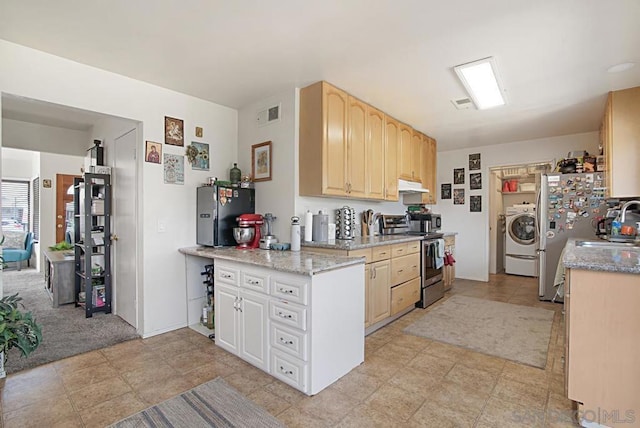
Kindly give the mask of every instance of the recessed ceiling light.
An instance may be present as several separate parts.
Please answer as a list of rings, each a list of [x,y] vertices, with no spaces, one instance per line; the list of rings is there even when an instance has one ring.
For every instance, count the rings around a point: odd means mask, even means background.
[[[612,73],[616,73],[628,70],[635,66],[635,63],[631,62],[625,62],[627,63],[622,63],[612,66],[606,70],[608,71],[606,72]]]
[[[456,73],[465,87],[478,109],[485,109],[506,104],[503,95],[503,91],[498,81],[496,64],[493,57],[487,58],[460,65],[453,67]]]

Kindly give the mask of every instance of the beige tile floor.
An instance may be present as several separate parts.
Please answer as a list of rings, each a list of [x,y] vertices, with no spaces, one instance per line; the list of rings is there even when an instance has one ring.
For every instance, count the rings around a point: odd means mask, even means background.
[[[308,397],[213,345],[209,339],[189,329],[182,329],[144,340],[135,340],[62,360],[9,376],[1,395],[2,427],[102,427],[219,376],[290,427],[508,427],[525,426],[558,427],[574,426],[570,418],[571,402],[563,396],[563,333],[561,305],[538,301],[535,279],[495,274],[488,283],[457,280],[448,296],[457,294],[549,309],[555,312],[546,370],[539,369],[422,338],[403,334],[402,329],[424,314],[425,310],[417,309],[366,338],[365,362],[316,396]]]

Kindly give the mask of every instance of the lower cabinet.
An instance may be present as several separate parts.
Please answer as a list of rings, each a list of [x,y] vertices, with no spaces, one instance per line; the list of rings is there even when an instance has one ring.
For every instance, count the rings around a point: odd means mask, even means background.
[[[364,361],[364,329],[362,323],[364,312],[364,292],[363,263],[308,276],[278,271],[252,265],[216,259],[214,264],[215,276],[215,344],[308,395],[316,394]]]
[[[257,293],[236,289],[230,286],[218,285],[219,306],[216,311],[220,316],[219,321],[216,325],[216,342],[220,341],[219,346],[239,356],[259,368],[266,369],[268,364],[267,351],[268,325],[264,322],[268,309],[268,301],[267,296],[262,296]]]
[[[369,315],[369,324],[374,324],[390,316],[390,294],[389,290],[390,268],[390,260],[385,260],[369,264],[368,266],[370,271],[369,288],[367,294],[367,306],[366,311]]]
[[[391,289],[391,300],[390,315],[394,315],[410,307],[413,307],[420,299],[420,286],[421,278],[417,277]]]

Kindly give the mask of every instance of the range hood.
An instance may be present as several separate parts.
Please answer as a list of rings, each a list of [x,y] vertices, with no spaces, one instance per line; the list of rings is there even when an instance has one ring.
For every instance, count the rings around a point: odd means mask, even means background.
[[[428,193],[429,191],[428,189],[422,188],[422,184],[418,182],[415,182],[399,179],[398,186],[398,191],[402,193]]]

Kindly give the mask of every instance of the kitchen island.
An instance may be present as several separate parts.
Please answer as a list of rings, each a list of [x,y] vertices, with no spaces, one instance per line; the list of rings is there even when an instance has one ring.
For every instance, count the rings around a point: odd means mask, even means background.
[[[364,361],[364,257],[343,257],[312,253],[305,251],[298,252],[265,250],[240,250],[233,248],[190,247],[178,250],[185,255],[189,325],[196,325],[206,300],[203,290],[201,272],[214,261],[214,292],[215,344],[308,395],[315,395]]]
[[[565,318],[565,385],[568,398],[579,403],[579,415],[583,422],[592,422],[611,427],[626,426],[640,426],[640,348],[638,329],[640,323],[640,248],[607,246],[601,247],[576,246],[576,239],[570,239],[567,243],[562,261],[566,269],[564,304]]]

